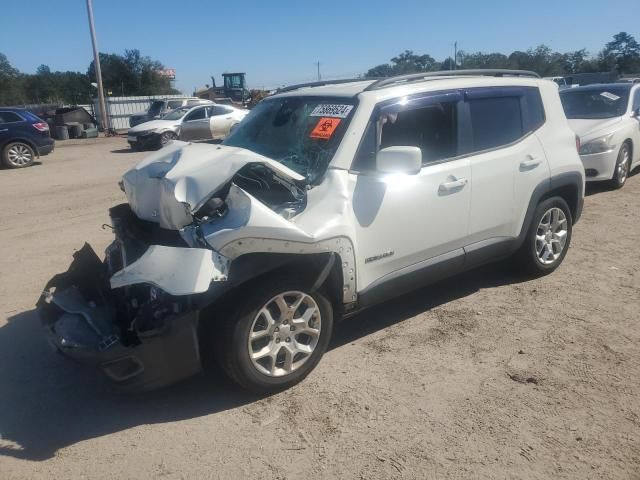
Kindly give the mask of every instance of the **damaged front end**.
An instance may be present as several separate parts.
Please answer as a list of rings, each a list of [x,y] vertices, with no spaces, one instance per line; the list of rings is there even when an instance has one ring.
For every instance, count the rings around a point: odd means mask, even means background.
[[[187,294],[207,291],[213,278],[225,279],[226,265],[224,259],[211,250],[189,248],[177,232],[160,229],[157,225],[137,219],[126,203],[109,210],[116,239],[107,249],[105,259],[101,261],[90,245],[86,244],[74,254],[74,260],[66,272],[55,276],[48,282],[37,306],[40,317],[49,334],[49,340],[60,352],[79,361],[97,366],[119,387],[126,390],[148,390],[172,383],[196,373],[201,367],[197,336],[198,310],[201,306],[196,295]]]

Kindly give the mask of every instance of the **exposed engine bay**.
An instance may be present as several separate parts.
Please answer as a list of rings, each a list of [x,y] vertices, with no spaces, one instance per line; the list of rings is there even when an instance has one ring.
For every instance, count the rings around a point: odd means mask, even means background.
[[[220,190],[197,211],[193,216],[202,221],[225,215],[227,210],[224,200],[228,194],[232,183],[264,204],[272,210],[288,220],[304,210],[306,203],[306,188],[293,181],[288,181],[277,174],[272,170],[259,163],[250,163],[241,168],[227,185]]]

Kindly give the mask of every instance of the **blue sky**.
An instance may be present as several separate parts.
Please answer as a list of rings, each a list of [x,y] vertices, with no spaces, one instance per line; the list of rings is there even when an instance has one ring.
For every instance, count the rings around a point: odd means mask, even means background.
[[[618,31],[627,31],[640,40],[640,0],[531,1],[509,0],[443,2],[402,0],[335,1],[273,0],[269,1],[161,0],[93,0],[100,52],[118,53],[135,48],[177,70],[176,87],[186,93],[209,82],[212,74],[219,83],[223,71],[245,71],[251,87],[269,87],[315,79],[315,62],[320,61],[323,77],[342,77],[361,73],[406,49],[429,54],[439,60],[452,54],[454,40],[462,50],[509,53],[514,50],[524,50],[543,43],[558,51],[586,48],[595,54]],[[17,69],[31,73],[41,64],[48,64],[52,70],[86,71],[92,55],[84,0],[1,0],[0,50]]]

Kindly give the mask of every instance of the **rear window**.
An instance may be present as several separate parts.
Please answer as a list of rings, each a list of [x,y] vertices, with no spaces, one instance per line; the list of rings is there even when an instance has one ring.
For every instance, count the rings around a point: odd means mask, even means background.
[[[505,96],[492,98],[479,98],[470,100],[469,104],[473,134],[473,150],[478,151],[490,149],[509,144],[523,136],[523,127],[520,97],[514,96]]]
[[[0,123],[6,123],[19,122],[24,121],[17,113],[13,112],[3,111],[4,112],[0,112]]]

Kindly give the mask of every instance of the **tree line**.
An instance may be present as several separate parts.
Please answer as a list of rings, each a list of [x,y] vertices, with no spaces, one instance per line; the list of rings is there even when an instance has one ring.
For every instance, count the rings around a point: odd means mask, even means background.
[[[625,74],[640,73],[640,45],[633,36],[625,32],[620,32],[595,55],[591,55],[584,49],[563,53],[555,52],[545,44],[526,51],[515,51],[508,55],[501,53],[485,53],[481,52],[469,53],[459,50],[455,69],[476,69],[483,68],[532,70],[542,76],[559,76],[580,73],[607,72],[615,72],[620,75]],[[439,63],[433,57],[427,54],[419,55],[410,50],[406,50],[387,63],[376,66],[367,71],[366,77],[385,77],[412,73],[454,69],[454,59],[450,56]]]
[[[12,66],[6,56],[0,52],[0,105],[17,105],[50,103],[81,104],[90,103],[97,94],[96,87],[92,86],[96,81],[94,60],[90,62],[86,73],[68,71],[64,72],[53,71],[46,65],[40,65],[34,74],[22,73]],[[117,96],[173,94],[179,92],[171,87],[170,80],[159,73],[164,67],[161,62],[142,55],[138,49],[125,50],[124,55],[99,53],[104,88],[108,93]]]

